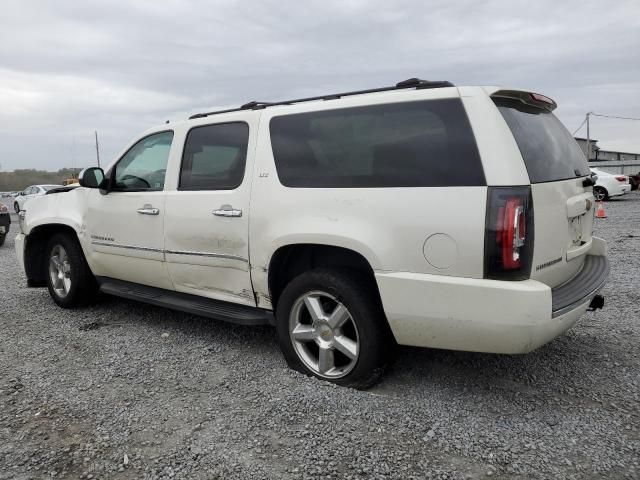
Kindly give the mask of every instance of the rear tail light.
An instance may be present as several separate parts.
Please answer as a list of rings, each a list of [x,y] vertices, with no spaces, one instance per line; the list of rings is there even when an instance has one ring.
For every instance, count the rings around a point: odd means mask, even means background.
[[[489,187],[488,192],[485,235],[485,278],[505,280],[522,280],[530,277],[534,235],[533,222],[533,204],[529,186],[521,187]]]
[[[627,177],[625,176],[615,176],[616,180],[619,180],[617,181],[627,183]]]

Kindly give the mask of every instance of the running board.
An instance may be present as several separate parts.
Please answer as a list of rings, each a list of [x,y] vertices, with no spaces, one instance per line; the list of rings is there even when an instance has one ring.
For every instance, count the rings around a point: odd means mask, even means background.
[[[273,312],[258,308],[187,294],[138,284],[105,277],[97,277],[101,292],[107,294],[184,312],[237,324],[250,326],[261,325],[275,325]]]

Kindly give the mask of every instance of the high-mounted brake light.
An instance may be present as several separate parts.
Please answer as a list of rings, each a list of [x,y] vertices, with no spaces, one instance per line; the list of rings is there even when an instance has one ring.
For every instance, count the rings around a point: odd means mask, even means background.
[[[491,98],[504,98],[519,101],[527,105],[530,105],[538,108],[542,108],[549,111],[553,111],[557,106],[554,100],[544,95],[536,93],[517,90],[500,90],[491,94]]]
[[[533,207],[529,187],[490,187],[488,194],[487,211],[485,235],[485,278],[509,280],[519,280],[529,278],[533,248]]]
[[[555,102],[550,98],[546,96],[540,94],[534,93],[530,93],[532,100],[549,104],[550,105],[555,105]]]

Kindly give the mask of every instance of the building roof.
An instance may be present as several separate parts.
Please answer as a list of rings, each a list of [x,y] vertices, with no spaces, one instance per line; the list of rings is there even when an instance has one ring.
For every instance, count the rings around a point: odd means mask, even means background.
[[[613,153],[627,155],[640,155],[640,153],[634,152],[628,152],[613,150],[609,150],[599,149],[599,152],[602,153]]]

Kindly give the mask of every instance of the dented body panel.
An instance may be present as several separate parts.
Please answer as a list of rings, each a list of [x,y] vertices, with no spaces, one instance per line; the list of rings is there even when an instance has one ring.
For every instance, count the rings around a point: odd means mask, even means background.
[[[490,97],[496,87],[451,87],[357,95],[333,100],[230,112],[157,127],[144,133],[173,132],[163,189],[155,192],[108,192],[81,187],[68,192],[40,197],[29,203],[22,232],[16,240],[16,249],[22,265],[26,237],[42,225],[64,225],[75,230],[92,272],[96,275],[272,311],[273,303],[269,280],[272,259],[280,248],[296,245],[316,245],[338,247],[359,254],[372,269],[387,319],[397,343],[427,347],[510,353],[526,353],[566,330],[583,314],[596,292],[589,292],[571,311],[552,317],[553,288],[571,281],[580,271],[587,255],[606,256],[605,242],[590,235],[593,225],[593,198],[578,179],[532,186],[516,141]],[[278,177],[271,144],[270,121],[280,115],[371,105],[448,98],[460,99],[476,141],[486,185],[457,187],[368,188],[294,188],[284,186]],[[501,281],[485,279],[485,227],[489,187],[524,186],[532,189],[536,242],[531,278],[521,281]],[[244,176],[237,189],[186,191],[179,186],[186,138],[193,127],[243,122],[250,128]],[[158,212],[142,216],[138,210],[149,207]],[[219,209],[235,211],[233,217],[220,214]]]

